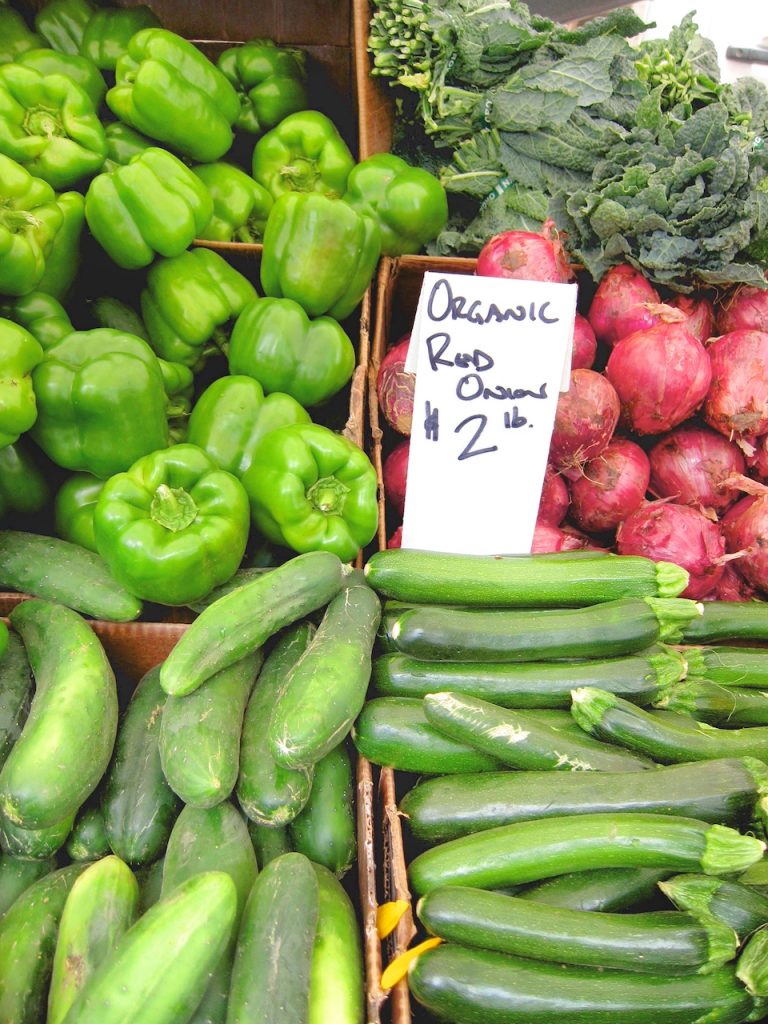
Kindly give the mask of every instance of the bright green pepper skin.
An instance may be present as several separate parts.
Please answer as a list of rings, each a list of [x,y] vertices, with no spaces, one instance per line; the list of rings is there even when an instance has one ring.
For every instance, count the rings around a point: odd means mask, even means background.
[[[38,12],[35,18],[35,28],[45,39],[50,47],[66,54],[79,54],[81,47],[85,28],[95,9],[88,0],[50,0]]]
[[[376,219],[380,229],[383,255],[394,256],[420,252],[426,243],[436,238],[445,225],[448,217],[447,197],[443,186],[435,176],[420,168],[410,166],[407,162],[392,154],[380,153],[357,164],[350,173],[344,200],[360,212],[365,212]]]
[[[273,429],[294,424],[308,424],[312,421],[305,409],[291,397],[277,392],[265,397],[261,384],[249,376],[231,375],[218,378],[202,393],[193,407],[188,426],[188,440],[206,451],[219,466],[241,479],[251,463],[254,449],[261,438]]]
[[[205,357],[205,346],[212,343],[220,348],[225,347],[229,337],[228,325],[257,294],[253,285],[214,251],[196,247],[174,258],[157,261],[147,273],[147,285],[141,295],[142,316],[155,352],[166,359],[199,368]]]
[[[61,486],[54,499],[54,521],[56,534],[61,538],[96,552],[97,550],[93,522],[93,513],[98,499],[104,486],[104,481],[86,473],[72,474]]]
[[[45,261],[45,268],[42,276],[37,284],[36,289],[49,294],[58,299],[64,298],[68,293],[78,272],[80,264],[80,242],[84,225],[84,197],[78,192],[71,191],[58,194],[58,205],[62,213],[62,222],[53,239]]]
[[[70,79],[83,89],[89,97],[96,111],[100,107],[106,92],[106,83],[102,75],[93,62],[80,55],[63,54],[51,48],[35,48],[27,51],[18,58],[17,62],[38,72],[43,75],[60,74]]]
[[[369,217],[358,213],[345,203],[314,194],[288,193],[276,201],[267,222],[261,268],[261,283],[266,296],[290,298],[299,303],[311,317],[327,314],[339,320],[349,315],[358,304],[372,278],[380,252],[380,234],[377,224]]]
[[[153,453],[137,461],[128,472],[116,475],[106,482],[93,514],[97,548],[117,579],[146,600],[172,605],[182,605],[201,599],[233,575],[243,557],[249,529],[248,499],[239,480],[219,468],[204,451],[189,443]]]
[[[107,92],[106,103],[119,119],[152,138],[160,141],[197,162],[213,162],[228,152],[233,140],[232,125],[239,114],[240,104],[236,91],[219,70],[191,43],[166,29],[148,28],[137,32],[130,40],[127,51],[117,62],[115,72],[117,85]]]
[[[306,108],[308,104],[304,51],[278,46],[270,39],[255,39],[237,47],[231,47],[220,54],[217,65],[237,91],[240,97],[241,109],[234,126],[236,130],[256,135],[260,135],[272,128],[288,115]]]
[[[123,166],[129,163],[134,156],[153,146],[153,141],[119,121],[115,121],[105,126],[105,135],[107,147],[107,155],[103,169],[107,172],[113,171],[119,166]]]
[[[26,168],[0,153],[0,294],[19,297],[36,288],[45,271],[45,258],[63,221],[63,213],[53,189],[48,183],[31,175]]]
[[[150,147],[132,158],[128,164],[108,174],[99,174],[90,184],[85,200],[85,217],[91,232],[115,263],[126,269],[136,269],[149,265],[157,254],[170,258],[184,252],[208,221],[213,211],[213,202],[206,188],[188,167],[166,150]]]
[[[213,201],[214,211],[210,220],[200,233],[200,239],[225,242],[256,243],[261,241],[267,218],[273,204],[273,197],[266,189],[238,167],[224,162],[216,162],[195,167],[194,172],[208,189]]]
[[[44,75],[28,66],[13,63],[0,67],[0,152],[22,164],[33,174],[46,181],[58,190],[69,187],[99,171],[106,157],[106,142],[104,132],[93,105],[87,93],[72,81],[60,74]]]
[[[38,291],[34,291],[18,298],[11,302],[0,307],[0,314],[27,329],[36,339],[45,351],[75,330],[67,313],[59,301],[49,294]]]
[[[0,449],[17,441],[20,435],[32,427],[37,417],[36,400],[32,382],[32,371],[43,360],[43,349],[31,333],[11,320],[0,319]]]
[[[266,538],[301,553],[322,550],[333,552],[345,562],[355,558],[359,550],[372,540],[377,526],[377,486],[375,470],[364,452],[344,437],[318,424],[285,427],[272,431],[262,438],[254,450],[251,465],[243,477],[243,484],[248,494],[253,521]]]
[[[0,449],[0,523],[12,512],[25,517],[37,514],[48,504],[50,492],[46,477],[35,456],[32,447],[23,437],[14,444],[8,445]]]
[[[0,658],[4,655],[8,647],[9,637],[8,629],[4,622],[0,621]]]
[[[169,436],[166,414],[167,398],[162,370],[150,346],[137,337],[106,328],[69,334],[47,350],[44,359],[33,372],[33,382],[38,402],[38,417],[32,433],[34,439],[53,462],[66,469],[88,472],[103,479],[126,469],[142,456],[168,446]]]
[[[354,158],[332,121],[320,111],[304,110],[288,116],[258,140],[253,150],[252,167],[253,177],[271,192],[275,198],[291,192],[318,193],[329,198],[339,198],[344,194],[348,177],[355,163]]]
[[[96,10],[85,26],[80,52],[100,69],[114,71],[118,60],[127,50],[130,39],[140,30],[146,28],[160,27],[160,21],[147,5],[139,5],[131,8],[109,8]]]
[[[256,299],[247,305],[238,318],[232,332],[228,353],[229,370],[231,374],[245,374],[258,380],[266,393],[281,392],[293,396],[301,405],[310,407],[323,403],[339,391],[351,378],[355,364],[355,350],[349,337],[338,322],[330,317],[320,317],[311,321],[300,304],[288,299],[264,297]]]
[[[0,12],[0,65],[17,60],[26,52],[44,46],[44,41],[41,36],[31,31],[22,17],[18,12],[8,7],[1,7]]]

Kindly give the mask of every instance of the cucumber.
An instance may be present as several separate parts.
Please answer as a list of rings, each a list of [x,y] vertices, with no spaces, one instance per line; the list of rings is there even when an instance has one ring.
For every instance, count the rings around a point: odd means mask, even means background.
[[[15,607],[10,614],[11,625],[21,635],[37,684],[29,715],[21,734],[0,773],[0,808],[9,821],[28,829],[41,829],[55,825],[75,813],[97,786],[109,763],[117,728],[118,707],[115,677],[100,640],[76,611],[46,601],[28,600]]]
[[[125,1024],[129,1021],[156,1024],[178,1024],[189,1021],[204,994],[211,973],[218,963],[233,931],[237,900],[235,886],[229,875],[222,871],[211,871],[189,878],[169,895],[150,908],[125,934],[122,939],[96,970],[71,1007],[67,1020],[71,1024]]]
[[[384,697],[371,700],[366,703],[352,730],[352,737],[357,750],[372,763],[405,771],[427,774],[447,774],[498,770],[504,767],[500,761],[472,747],[455,741],[435,730],[426,720],[423,701],[415,698]]]
[[[161,857],[180,807],[179,800],[168,784],[162,769],[158,745],[162,717],[166,696],[159,684],[159,665],[144,674],[120,720],[114,752],[106,777],[102,795],[101,806],[110,847],[114,853],[129,864],[136,866],[151,863]]]
[[[764,601],[746,601],[742,602],[720,601],[708,601],[703,603],[703,612],[684,626],[682,630],[682,643],[697,645],[704,644],[708,645],[724,640],[761,641],[768,640],[768,604]]]
[[[687,678],[702,678],[724,686],[736,686],[748,688],[768,689],[768,661],[765,648],[752,648],[737,646],[688,646],[680,649],[688,667]]]
[[[238,936],[226,1020],[227,1024],[306,1024],[308,1011],[311,964],[319,911],[319,887],[316,873],[308,859],[300,852],[284,854],[272,860],[256,879],[246,905]]]
[[[639,775],[622,773],[564,773],[513,771],[440,777],[424,780],[404,794],[399,807],[414,837],[432,843],[440,842],[517,821],[565,815],[630,811],[669,814],[740,827],[751,823],[756,803],[768,789],[768,771],[762,762],[747,758],[716,760],[663,767]]]
[[[81,810],[76,819],[65,845],[65,850],[70,859],[76,861],[93,861],[107,856],[111,851],[106,831],[102,812],[100,806],[91,806]]]
[[[326,551],[313,551],[293,558],[253,581],[225,595],[205,609],[184,633],[163,664],[160,675],[161,685],[167,693],[178,696],[190,693],[217,672],[263,646],[264,642],[284,627],[325,605],[338,593],[349,570],[335,555]]]
[[[46,601],[55,602],[94,618],[115,621],[131,621],[139,617],[143,609],[142,602],[114,579],[103,559],[96,553],[62,539],[14,530],[0,530],[0,589],[30,594]]]
[[[0,921],[0,1021],[9,1024],[37,1024],[45,1020],[47,992],[52,966],[59,923],[67,896],[76,879],[88,865],[80,863],[57,870],[41,878],[20,895]]]
[[[5,652],[0,659],[0,769],[3,766],[13,746],[19,737],[29,712],[34,690],[34,680],[24,647],[18,635],[10,631],[8,635],[8,645]]]
[[[711,915],[734,930],[742,941],[758,928],[768,923],[768,897],[735,880],[715,878],[711,876],[695,874],[675,875],[659,883],[659,887],[674,905],[680,909],[699,915]]]
[[[248,830],[257,859],[260,870],[277,857],[292,850],[290,835],[287,826],[280,826],[272,827],[248,821]]]
[[[160,899],[164,861],[164,857],[151,864],[143,866],[134,871],[139,885],[139,915],[143,914]]]
[[[129,867],[112,854],[93,863],[76,880],[67,898],[59,925],[50,983],[46,1024],[61,1024],[79,993],[97,968],[133,923],[137,915],[139,886]]]
[[[313,865],[318,881],[319,907],[317,926],[312,956],[307,1024],[363,1024],[365,1017],[362,955],[358,924],[350,898],[332,872],[320,865]]]
[[[754,689],[732,686],[723,686],[702,678],[691,678],[671,686],[662,692],[653,703],[653,707],[693,716],[696,720],[726,728],[740,728],[746,726],[768,726],[768,693]]]
[[[364,584],[344,587],[329,603],[318,629],[307,648],[291,671],[277,698],[270,720],[268,733],[271,752],[277,763],[289,767],[309,768],[336,747],[348,734],[364,703],[370,679],[372,649],[381,614],[379,599],[371,588]]]
[[[289,829],[293,848],[313,862],[323,865],[340,878],[344,876],[356,860],[356,828],[354,802],[355,784],[352,764],[346,745],[342,743],[323,757],[315,767],[311,792],[307,805],[292,822]]]
[[[69,816],[57,824],[39,829],[24,829],[0,815],[0,851],[11,856],[45,860],[59,851],[66,842],[74,823],[74,815]]]
[[[174,792],[188,805],[203,808],[212,807],[229,797],[235,786],[239,770],[240,744],[243,720],[248,699],[261,666],[262,651],[255,651],[208,679],[192,693],[181,697],[168,697],[163,709],[159,739],[159,751],[164,775]]]
[[[564,1024],[710,1024],[742,1024],[756,1005],[737,978],[731,965],[710,974],[665,977],[541,962],[447,943],[421,954],[410,969],[409,987],[416,1000],[438,1018],[469,1024],[544,1024],[553,1021]]]
[[[189,607],[195,612],[199,614],[218,599],[248,583],[252,582],[268,572],[275,566],[271,565],[262,567],[240,567],[228,581],[215,587],[209,594],[197,601],[190,603]]]
[[[18,897],[22,895],[30,886],[53,871],[56,866],[54,859],[35,860],[2,855],[0,859],[0,919],[6,913]]]
[[[265,661],[257,683],[252,692],[246,708],[240,745],[240,765],[236,791],[239,804],[252,821],[271,827],[287,824],[299,813],[308,800],[312,781],[312,770],[288,768],[277,764],[272,755],[268,739],[269,720],[279,692],[284,685],[288,674],[306,648],[314,633],[314,626],[307,622],[299,622],[285,631],[278,639]]]
[[[588,911],[616,912],[646,906],[660,896],[658,884],[674,872],[653,868],[610,868],[566,873],[526,887],[515,894],[521,899],[577,910]]]

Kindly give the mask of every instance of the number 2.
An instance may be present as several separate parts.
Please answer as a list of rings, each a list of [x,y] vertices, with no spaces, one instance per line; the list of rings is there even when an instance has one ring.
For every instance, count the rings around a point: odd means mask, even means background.
[[[495,445],[488,447],[475,449],[474,446],[488,423],[488,417],[484,414],[474,414],[466,418],[457,425],[454,431],[456,434],[473,421],[479,421],[478,425],[469,441],[457,458],[460,461],[475,456],[496,451],[499,447]]]

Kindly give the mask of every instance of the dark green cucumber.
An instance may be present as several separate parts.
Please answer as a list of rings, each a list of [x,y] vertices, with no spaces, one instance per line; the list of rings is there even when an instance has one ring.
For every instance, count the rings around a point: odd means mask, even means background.
[[[679,642],[681,626],[699,613],[700,606],[686,599],[626,598],[581,608],[533,610],[465,609],[425,605],[402,610],[392,619],[386,618],[389,639],[399,651],[424,660],[471,662],[504,662],[549,661],[560,658],[599,658],[628,655],[661,641]]]
[[[660,975],[676,975],[711,972],[735,957],[738,945],[736,931],[714,918],[706,917],[700,920],[694,914],[674,910],[627,914],[574,910],[523,900],[517,897],[464,886],[453,885],[432,890],[418,901],[417,916],[429,932],[449,941],[538,960]]]
[[[32,885],[16,900],[0,922],[0,1021],[9,1024],[37,1024],[45,1020],[47,994],[60,918],[69,892],[78,876],[85,870],[87,864],[81,863],[63,868],[46,875]]]
[[[756,803],[768,790],[768,770],[762,761],[747,759],[724,759],[662,767],[641,775],[604,772],[554,774],[548,771],[529,772],[525,771],[496,772],[440,777],[424,780],[408,791],[400,802],[400,808],[415,838],[435,843],[517,821],[582,813],[637,812],[671,814],[739,827],[750,824]]]
[[[584,911],[617,912],[646,906],[659,896],[658,884],[671,875],[672,871],[653,868],[609,868],[565,873],[526,887],[515,894],[521,899],[561,907]]]
[[[4,815],[16,824],[29,829],[47,828],[74,814],[96,788],[108,765],[115,740],[118,712],[115,677],[100,640],[79,614],[61,605],[30,599],[16,606],[10,614],[11,625],[21,635],[36,681],[36,690],[24,728],[0,772],[0,807]]]
[[[0,919],[6,913],[18,897],[37,881],[52,872],[56,866],[54,859],[37,860],[1,855],[0,860]]]
[[[662,1024],[742,1024],[756,1004],[737,979],[731,965],[710,974],[665,977],[533,961],[487,950],[472,949],[447,942],[419,956],[410,970],[409,987],[416,1000],[438,1018],[469,1024],[544,1024],[555,1020],[561,1024]]]
[[[0,535],[0,589],[16,591],[61,604],[90,617],[116,621],[132,621],[142,613],[143,603],[114,579],[104,561],[99,555],[76,544],[57,538],[13,530],[1,530]]]
[[[285,853],[269,862],[254,883],[243,914],[237,941],[226,1020],[227,1024],[306,1024],[308,1011],[311,963],[319,912],[319,887],[317,875],[310,862],[302,853]]]
[[[314,862],[323,865],[340,878],[350,869],[356,858],[356,827],[354,802],[355,782],[351,760],[344,742],[327,754],[316,764],[308,803],[289,827],[293,848]]]
[[[733,686],[723,686],[702,678],[689,678],[667,688],[653,702],[653,707],[693,716],[696,720],[727,728],[739,728],[747,726],[768,726],[768,693],[759,690]]]
[[[756,929],[768,923],[768,897],[737,881],[696,874],[684,874],[671,877],[659,883],[660,888],[677,908],[699,915],[710,915],[721,921],[734,930],[742,941]]]
[[[372,650],[381,613],[379,598],[369,586],[358,584],[345,587],[330,601],[315,635],[289,674],[284,687],[279,691],[269,724],[269,739],[272,755],[278,763],[288,767],[311,767],[332,750],[347,736],[364,703],[370,679]]]
[[[358,926],[354,908],[348,895],[333,873],[320,865],[313,865],[318,881],[319,908],[317,926],[312,956],[307,1024],[362,1024],[364,1017],[364,990],[362,953]]]
[[[227,594],[206,608],[184,633],[163,664],[160,677],[161,684],[167,693],[178,696],[190,693],[211,676],[259,648],[279,630],[325,605],[338,593],[349,570],[335,555],[324,551],[314,551],[295,557],[255,580]]]
[[[162,717],[166,696],[159,683],[159,665],[142,678],[120,720],[113,756],[106,776],[101,805],[110,846],[114,853],[129,864],[136,866],[151,863],[161,857],[180,807],[179,800],[168,784],[162,769],[158,745]]]
[[[501,762],[472,747],[452,740],[429,725],[426,719],[422,700],[414,698],[384,697],[367,701],[353,728],[352,737],[357,750],[372,763],[405,771],[427,774],[446,774],[487,771],[496,771],[504,767]]]
[[[526,712],[502,708],[483,700],[464,695],[442,692],[425,695],[423,702],[427,721],[436,729],[458,742],[472,746],[507,765],[522,770],[637,772],[653,768],[653,762],[638,757],[624,758],[619,748],[606,744],[599,747],[584,743],[581,738],[549,725]]]
[[[29,712],[34,690],[34,680],[24,647],[18,635],[10,631],[8,635],[8,645],[0,661],[0,767],[1,769],[13,746],[19,737]]]
[[[290,834],[287,826],[267,826],[248,820],[248,829],[259,867],[261,871],[269,862],[287,852],[292,852]]]
[[[107,856],[111,851],[106,831],[103,814],[100,806],[87,806],[78,814],[65,845],[65,850],[70,859],[76,861],[93,861]]]
[[[517,822],[449,841],[418,855],[408,867],[413,891],[422,894],[440,885],[462,884],[484,888],[501,888],[536,881],[567,872],[612,867],[651,867],[698,871],[708,874],[726,874],[744,870],[762,856],[765,844],[751,836],[742,835],[732,828],[685,817],[628,812],[575,815]]]
[[[260,649],[216,673],[190,694],[180,697],[168,696],[163,709],[159,740],[159,751],[164,774],[170,786],[186,804],[203,808],[211,807],[230,797],[238,777],[241,734],[246,706],[262,662]]]
[[[385,655],[374,660],[372,668],[373,691],[380,696],[422,697],[427,694],[446,690],[480,698],[509,708],[570,708],[570,692],[574,687],[583,685],[600,687],[641,705],[647,705],[666,687],[683,678],[687,666],[681,653],[671,648],[657,645],[635,655],[580,661],[517,663],[470,663],[423,661],[400,654]]]
[[[136,869],[135,874],[140,887],[139,896],[139,915],[143,914],[160,899],[164,864],[164,858],[161,858],[153,863]]]
[[[39,829],[23,829],[0,814],[0,851],[11,856],[44,860],[55,854],[64,846],[74,824],[74,814],[54,825]]]
[[[131,334],[141,338],[149,343],[149,338],[141,316],[134,308],[119,299],[108,296],[101,296],[88,301],[88,308],[97,326],[109,328]]]
[[[703,678],[724,686],[735,686],[760,689],[768,689],[768,660],[765,647],[755,648],[736,646],[688,646],[679,648],[688,666],[687,678]]]
[[[271,752],[268,736],[268,725],[278,694],[284,685],[288,674],[306,649],[314,633],[314,626],[307,622],[299,622],[286,630],[278,639],[265,661],[246,708],[240,745],[240,767],[236,790],[239,804],[251,821],[273,828],[286,824],[298,814],[308,800],[312,781],[312,770],[288,768],[277,764]]]
[[[723,640],[764,641],[768,640],[768,603],[764,601],[708,601],[703,603],[703,613],[682,628],[683,643],[695,645],[716,643]]]
[[[137,917],[139,890],[138,884],[129,866],[112,854],[93,863],[78,877],[67,898],[59,925],[48,997],[48,1011],[46,1024],[61,1024],[80,991]]]

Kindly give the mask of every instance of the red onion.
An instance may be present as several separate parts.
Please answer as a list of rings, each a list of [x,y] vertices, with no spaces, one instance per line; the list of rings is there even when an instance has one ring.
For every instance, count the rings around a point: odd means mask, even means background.
[[[380,407],[388,424],[400,433],[410,437],[411,431],[415,382],[415,375],[404,370],[411,334],[407,334],[389,349],[381,362],[377,377],[376,388]]]
[[[565,517],[570,502],[567,484],[563,477],[554,471],[551,466],[547,466],[543,483],[538,514],[539,521],[558,527]]]
[[[410,440],[406,439],[397,445],[384,461],[382,473],[385,493],[386,497],[398,515],[402,518],[404,511]]]
[[[387,548],[400,548],[402,541],[402,532],[403,528],[400,524],[387,541]]]
[[[546,220],[540,233],[510,230],[496,235],[485,244],[478,256],[476,266],[476,275],[564,283],[572,281],[574,274],[552,220]]]
[[[712,371],[712,380],[704,406],[704,418],[712,427],[727,437],[758,437],[768,432],[768,333],[754,330],[736,330],[715,339],[708,347]]]
[[[571,371],[569,391],[559,396],[549,455],[549,461],[555,469],[570,479],[576,479],[580,474],[583,463],[597,456],[609,443],[618,421],[620,406],[618,395],[608,379],[595,371],[588,369],[579,369]]]
[[[768,483],[768,433],[759,438],[746,439],[753,450],[744,456],[749,475],[763,483]]]
[[[768,332],[768,290],[750,286],[741,286],[731,293],[721,304],[716,314],[717,334],[725,334],[740,330],[750,330]]]
[[[648,457],[640,446],[630,440],[619,438],[611,441],[601,454],[587,463],[583,470],[583,476],[573,482],[571,489],[571,515],[577,525],[588,532],[597,533],[613,530],[644,501],[649,482],[650,470]]]
[[[741,574],[738,570],[736,562],[726,562],[723,573],[715,588],[705,596],[703,600],[730,601],[750,601],[759,596],[756,590]]]
[[[700,342],[704,343],[714,334],[714,309],[712,301],[704,296],[677,295],[668,300],[668,305],[681,311],[687,318],[684,322],[687,330],[697,338]]]
[[[571,369],[591,368],[595,360],[597,347],[597,343],[594,332],[588,320],[577,312],[575,316],[571,365]]]
[[[723,573],[725,545],[719,526],[691,506],[660,502],[647,502],[630,515],[617,530],[617,549],[620,554],[645,556],[657,561],[669,561],[685,568],[690,574],[689,584],[680,596],[697,600],[703,597],[716,586]]]
[[[739,501],[723,519],[722,529],[729,553],[741,555],[738,559],[738,572],[750,583],[761,592],[768,592],[768,487],[743,477],[744,486],[752,492],[748,497]]]
[[[588,318],[598,341],[611,345],[615,344],[622,337],[653,325],[656,321],[652,308],[660,304],[660,296],[654,287],[645,279],[641,273],[628,264],[621,264],[608,270],[599,283],[588,312]]]
[[[656,434],[670,429],[686,420],[703,401],[710,386],[711,372],[709,356],[702,344],[688,332],[683,324],[664,323],[632,334],[618,341],[610,355],[605,372],[618,394],[621,401],[623,419],[636,434]]]
[[[536,524],[530,553],[541,553],[582,549],[589,544],[589,539],[572,531],[566,531],[556,526],[539,520]]]
[[[721,513],[737,500],[738,491],[724,486],[724,481],[735,473],[744,473],[744,458],[737,445],[709,428],[684,424],[660,440],[649,452],[651,472],[650,490],[659,498],[674,498],[680,503]]]

